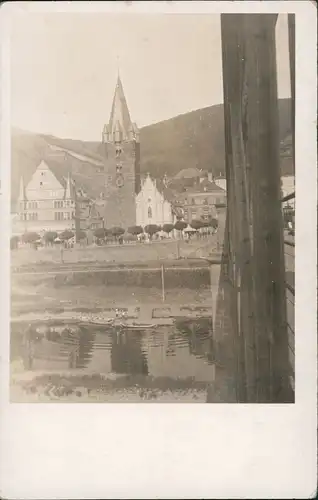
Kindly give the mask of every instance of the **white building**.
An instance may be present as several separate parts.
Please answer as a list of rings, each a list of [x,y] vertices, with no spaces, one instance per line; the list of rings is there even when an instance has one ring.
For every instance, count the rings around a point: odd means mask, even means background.
[[[136,197],[136,222],[138,226],[144,227],[150,224],[163,225],[169,223],[174,223],[174,218],[172,206],[173,194],[164,184],[157,180],[153,180],[148,173],[146,178],[142,182],[140,191]]]

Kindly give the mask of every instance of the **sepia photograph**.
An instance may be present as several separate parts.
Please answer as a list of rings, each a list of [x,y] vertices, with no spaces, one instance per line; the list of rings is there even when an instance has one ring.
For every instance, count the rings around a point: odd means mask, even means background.
[[[35,12],[31,16],[23,9],[17,11],[11,24],[10,47],[11,206],[10,263],[10,402],[21,403],[295,403],[295,388],[295,218],[295,14],[249,13],[193,14],[89,12]]]

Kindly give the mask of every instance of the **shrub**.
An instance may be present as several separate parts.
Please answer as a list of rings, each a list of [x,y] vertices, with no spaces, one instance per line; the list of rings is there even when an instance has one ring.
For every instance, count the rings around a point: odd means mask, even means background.
[[[119,227],[112,227],[109,231],[112,236],[116,238],[123,235],[125,232],[125,230],[123,228]]]
[[[201,229],[205,225],[203,221],[198,220],[194,219],[190,224],[190,225],[193,229],[197,230]]]
[[[158,225],[154,224],[150,224],[146,226],[145,225],[144,231],[149,235],[150,239],[154,236],[153,235],[160,231],[160,227]]]
[[[22,237],[22,241],[25,243],[34,243],[38,240],[40,239],[40,235],[38,233],[32,232],[26,232]]]
[[[74,237],[74,233],[73,232],[69,230],[66,230],[62,232],[59,236],[59,238],[63,241],[67,241],[72,238]]]
[[[99,228],[94,231],[94,236],[98,239],[105,239],[105,238],[107,234],[107,230],[104,228]]]
[[[48,231],[44,234],[43,238],[45,242],[46,243],[53,244],[55,239],[58,237],[57,232],[53,231]]]
[[[179,220],[175,223],[174,228],[179,231],[182,231],[187,227],[187,223],[183,222],[185,221]]]
[[[211,218],[209,221],[209,226],[215,229],[219,228],[218,227],[218,220],[214,218]]]
[[[84,230],[80,230],[77,235],[77,237],[79,241],[83,240],[87,238],[86,232]]]
[[[143,228],[140,226],[132,226],[128,228],[128,233],[135,236],[139,235],[139,234],[143,233]]]
[[[162,230],[168,234],[174,229],[174,225],[169,223],[165,224],[164,224],[162,228]]]
[[[135,241],[137,240],[137,236],[138,235],[129,233],[125,236],[125,240],[129,242]]]

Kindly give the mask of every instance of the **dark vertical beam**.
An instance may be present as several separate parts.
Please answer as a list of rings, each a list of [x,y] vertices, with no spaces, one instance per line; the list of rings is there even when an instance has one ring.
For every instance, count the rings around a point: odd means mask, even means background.
[[[221,15],[225,132],[226,166],[228,204],[227,221],[228,238],[226,242],[229,260],[227,272],[231,287],[230,302],[232,325],[232,346],[228,334],[223,346],[223,365],[227,365],[228,375],[236,374],[236,397],[239,402],[278,402],[293,401],[289,383],[288,341],[287,337],[283,230],[283,224],[280,200],[280,172],[279,149],[278,104],[277,92],[275,30],[277,15]],[[229,354],[230,345],[236,358],[236,363]]]
[[[293,152],[293,161],[294,175],[295,173],[295,14],[288,14],[288,25],[289,47],[289,54],[290,70],[291,88],[292,110],[292,130]]]
[[[224,105],[225,151],[225,162],[227,182],[227,239],[226,243],[229,257],[228,266],[229,304],[228,305],[232,320],[233,352],[236,358],[235,363],[236,388],[238,402],[246,402],[245,361],[242,346],[239,309],[239,297],[238,288],[240,284],[238,273],[239,264],[240,230],[237,210],[240,200],[237,189],[238,177],[243,163],[242,152],[237,143],[240,137],[239,122],[240,116],[240,33],[238,29],[237,16],[233,15],[221,15],[222,58]]]
[[[253,14],[245,16],[246,50],[246,63],[248,94],[248,154],[251,167],[251,177],[252,187],[251,191],[253,238],[253,278],[254,306],[257,364],[256,382],[257,386],[256,402],[281,402],[292,401],[289,379],[288,342],[286,316],[285,274],[282,213],[280,199],[280,174],[278,108],[276,62],[275,28],[277,15],[267,14]]]

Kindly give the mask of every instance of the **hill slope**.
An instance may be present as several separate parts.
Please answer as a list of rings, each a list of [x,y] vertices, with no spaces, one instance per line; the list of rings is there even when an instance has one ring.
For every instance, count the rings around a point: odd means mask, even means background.
[[[223,105],[220,104],[181,115],[159,123],[142,128],[140,132],[141,144],[141,168],[142,174],[148,172],[155,177],[162,177],[166,171],[168,176],[173,176],[182,169],[192,167],[202,168],[213,172],[217,175],[224,172],[224,128]],[[18,130],[12,130],[12,201],[17,197],[20,176],[23,174],[25,182],[29,180],[35,169],[42,159],[54,158],[55,163],[59,164],[64,175],[71,170],[77,180],[94,196],[98,195],[101,183],[102,148],[100,143],[58,138],[52,136],[33,134]],[[282,174],[292,173],[292,164],[289,158],[290,154],[291,120],[291,105],[289,99],[280,99],[279,105],[281,153],[284,158],[282,162]],[[64,150],[52,149],[52,146],[58,146]]]

